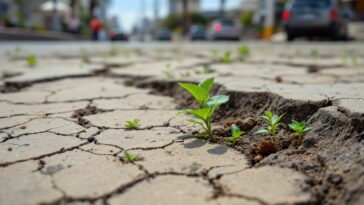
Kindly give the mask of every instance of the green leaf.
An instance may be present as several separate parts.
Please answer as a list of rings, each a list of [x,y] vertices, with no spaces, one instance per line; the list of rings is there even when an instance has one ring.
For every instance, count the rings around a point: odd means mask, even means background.
[[[229,101],[229,96],[221,95],[217,96],[214,96],[209,99],[206,103],[207,106],[210,107],[218,106],[225,103]]]
[[[204,121],[207,121],[211,116],[211,109],[209,108],[205,108],[203,109],[198,109],[194,110],[190,109],[188,110],[184,110],[185,113],[190,114]]]
[[[237,125],[233,124],[231,127],[231,131],[232,135],[233,138],[237,138],[241,136],[242,134],[243,133]]]
[[[254,133],[256,134],[269,133],[271,132],[266,128],[263,128],[259,129],[259,130]]]
[[[212,87],[214,83],[214,79],[215,78],[211,77],[209,78],[208,78],[199,83],[199,84],[198,86],[205,89],[208,93]]]
[[[273,113],[269,111],[265,111],[265,113],[264,113],[267,118],[265,119],[269,118],[267,119],[272,119],[273,115]]]
[[[283,115],[277,116],[279,115],[273,115],[271,119],[271,123],[274,124],[278,124],[280,122],[282,117],[283,117]]]
[[[303,132],[306,132],[311,130],[313,128],[311,127],[306,127],[308,128],[304,128]]]
[[[191,122],[192,123],[197,124],[201,126],[203,126],[203,122],[196,119],[188,119],[187,121]]]
[[[209,97],[208,92],[207,90],[194,84],[190,83],[178,83],[181,87],[187,90],[190,94],[194,96],[197,101],[203,106],[205,102]]]

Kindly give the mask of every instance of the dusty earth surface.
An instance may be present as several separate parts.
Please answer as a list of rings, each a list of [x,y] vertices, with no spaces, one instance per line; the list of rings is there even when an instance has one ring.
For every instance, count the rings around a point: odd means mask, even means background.
[[[239,57],[237,44],[194,44],[151,46],[107,45],[82,45],[76,46],[58,45],[8,45],[1,55],[0,83],[0,204],[206,204],[238,204],[257,205],[280,204],[340,204],[364,205],[364,47],[361,43],[333,44],[284,44],[248,43],[250,55]],[[215,137],[210,140],[198,139],[194,135],[199,128],[188,123],[185,116],[176,114],[179,109],[197,106],[191,97],[175,84],[182,81],[197,82],[211,76],[215,77],[216,83],[213,93],[230,95],[230,101],[222,106],[214,118]],[[271,153],[259,153],[259,145],[265,140],[271,140],[268,136],[253,134],[258,129],[266,124],[258,117],[267,110],[284,115],[282,124],[279,128],[278,137],[286,144],[280,149]],[[293,145],[292,134],[287,125],[293,119],[306,121],[311,130],[305,134],[302,145]],[[233,146],[224,139],[229,136],[228,127],[234,121],[247,133]],[[134,130],[124,129],[125,121],[140,119],[140,126]],[[38,62],[33,68],[28,65],[26,57],[35,53]],[[142,159],[130,163],[123,157],[126,151]],[[227,51],[231,52],[231,62],[220,63],[220,57]]]

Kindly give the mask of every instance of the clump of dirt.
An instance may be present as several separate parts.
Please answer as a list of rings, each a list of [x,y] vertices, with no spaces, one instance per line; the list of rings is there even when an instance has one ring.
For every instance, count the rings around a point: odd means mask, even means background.
[[[107,111],[98,108],[94,106],[88,106],[85,108],[81,109],[74,111],[74,112],[71,117],[73,118],[77,118],[78,120],[78,124],[86,128],[89,128],[90,126],[90,122],[82,117],[92,115],[105,112]]]
[[[86,108],[80,109],[79,109],[75,111],[74,112],[71,117],[74,118],[82,118],[82,117],[96,114],[105,112],[107,111],[98,108],[94,106],[87,106]]]

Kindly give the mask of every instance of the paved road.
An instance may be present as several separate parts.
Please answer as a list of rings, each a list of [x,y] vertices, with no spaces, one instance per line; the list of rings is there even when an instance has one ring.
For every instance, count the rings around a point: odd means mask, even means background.
[[[239,45],[233,43],[211,44],[166,44],[156,45],[126,44],[56,43],[38,44],[28,43],[2,44],[0,87],[0,204],[253,204],[359,204],[363,202],[364,167],[362,163],[364,154],[362,123],[364,119],[364,46],[356,43],[317,43],[276,44],[247,42],[251,55],[241,56],[237,50]],[[189,106],[190,102],[175,84],[180,81],[197,81],[214,76],[219,86],[216,91],[230,95],[230,103],[221,109],[226,117],[239,118],[252,117],[259,122],[246,130],[248,137],[240,140],[240,147],[198,139],[191,134],[199,128],[188,123],[186,116],[176,114],[181,107]],[[242,148],[247,144],[258,143],[259,137],[253,133],[263,124],[258,118],[266,109],[285,114],[285,122],[292,119],[306,120],[312,128],[299,147],[288,147],[257,161]],[[137,130],[125,129],[126,120],[141,119]],[[29,66],[26,59],[29,54],[37,55],[37,65]],[[283,139],[290,135],[287,126],[283,125],[279,135]],[[125,152],[138,156],[140,160],[129,162],[125,158]],[[231,53],[227,63],[220,62],[226,51]],[[221,115],[214,126],[221,127],[225,117]],[[213,69],[207,72],[206,65]]]

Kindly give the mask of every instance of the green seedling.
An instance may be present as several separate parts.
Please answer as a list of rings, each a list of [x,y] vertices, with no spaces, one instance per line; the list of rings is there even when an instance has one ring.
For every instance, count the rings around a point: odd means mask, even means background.
[[[212,118],[214,113],[221,105],[225,103],[229,100],[229,96],[222,95],[209,97],[209,93],[214,83],[214,78],[207,78],[198,84],[190,83],[179,83],[177,84],[186,90],[198,101],[200,105],[200,109],[188,109],[180,111],[179,114],[188,114],[193,116],[194,118],[187,120],[190,122],[201,126],[205,130],[200,136],[207,137],[213,137],[212,126]]]
[[[239,58],[241,61],[245,61],[246,58],[249,57],[250,53],[250,48],[248,46],[244,45],[243,45],[238,48]]]
[[[269,125],[266,127],[259,129],[256,133],[256,134],[269,133],[273,139],[274,144],[275,142],[276,147],[279,147],[280,145],[279,139],[276,136],[277,129],[280,124],[281,118],[282,120],[283,115],[277,116],[279,115],[274,115],[272,112],[268,111],[266,111],[264,116],[260,116],[264,119],[268,121]]]
[[[231,136],[230,141],[232,145],[235,145],[236,141],[245,134],[245,132],[240,130],[240,129],[237,125],[233,124],[231,127]]]
[[[137,161],[141,159],[138,155],[134,155],[130,153],[129,153],[126,151],[124,151],[124,155],[123,159],[129,162],[132,162]]]
[[[171,48],[171,52],[174,54],[179,54],[181,52],[179,48],[175,47],[173,48]]]
[[[87,51],[83,51],[81,55],[82,61],[84,63],[89,63],[90,62],[90,58],[88,52]]]
[[[192,76],[191,75],[189,71],[185,71],[187,72],[182,72],[180,73],[180,77],[185,78]]]
[[[351,58],[353,67],[357,67],[358,63],[356,55],[352,53]]]
[[[126,120],[126,123],[124,127],[128,129],[134,129],[138,128],[140,120],[141,119],[135,119],[132,121],[128,120],[127,122]]]
[[[289,124],[289,126],[292,130],[296,132],[299,138],[299,144],[302,144],[303,134],[308,131],[312,129],[311,127],[306,127],[305,121],[300,122],[293,120],[291,121],[293,122]]]
[[[203,68],[203,73],[207,74],[212,73],[214,73],[216,70],[210,66],[209,65],[205,65]]]
[[[218,51],[216,49],[212,49],[211,51],[210,49],[210,55],[213,61],[219,61]]]
[[[313,49],[313,51],[312,49],[310,54],[312,59],[317,60],[319,56],[318,50],[317,49]]]
[[[110,47],[109,54],[110,57],[115,57],[118,53],[118,51],[116,47],[112,47],[111,49]]]
[[[220,62],[225,64],[229,64],[233,62],[232,61],[231,52],[227,51],[223,54],[224,55],[220,57]]]
[[[28,66],[32,68],[36,66],[38,62],[37,61],[37,57],[34,55],[29,55],[27,58],[27,60]]]

